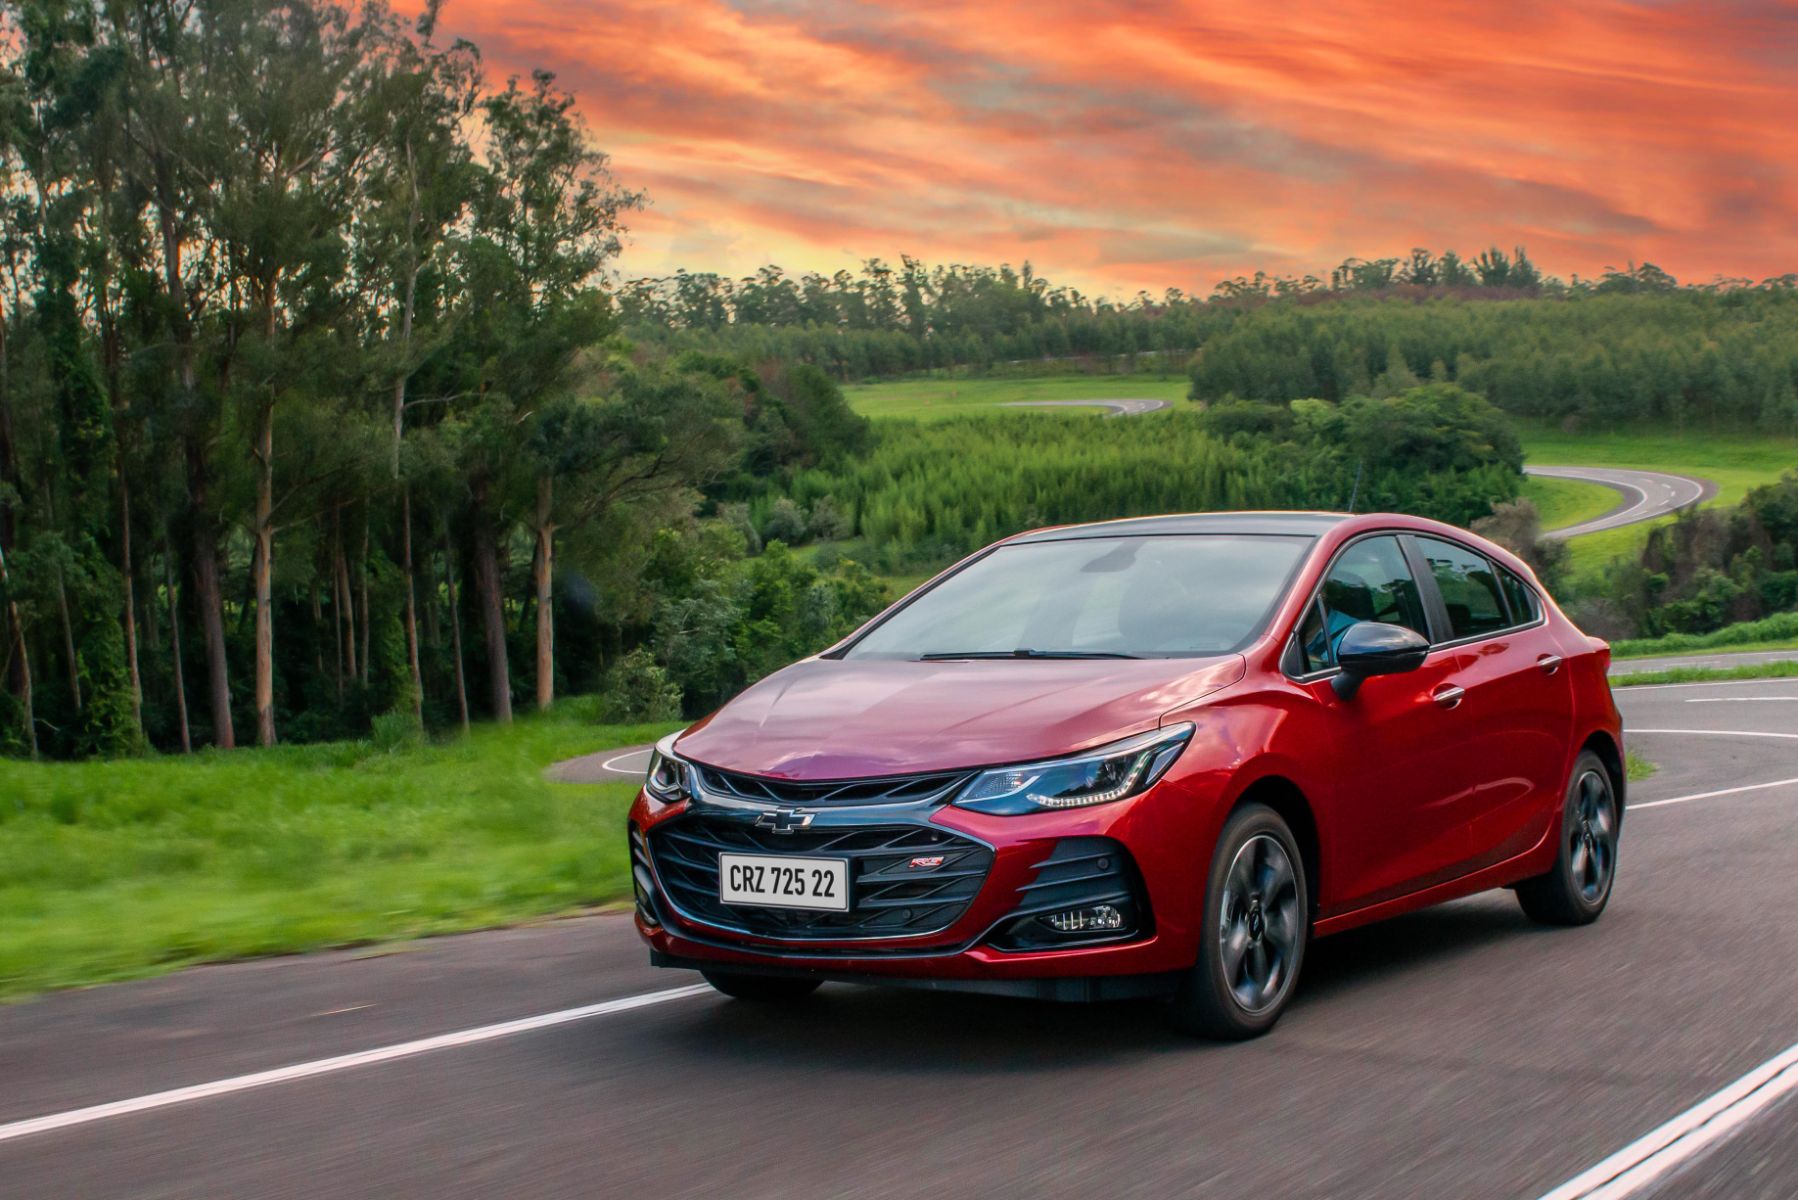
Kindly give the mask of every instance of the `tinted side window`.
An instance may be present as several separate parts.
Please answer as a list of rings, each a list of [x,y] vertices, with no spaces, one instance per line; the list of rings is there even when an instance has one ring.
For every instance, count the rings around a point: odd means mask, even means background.
[[[1541,612],[1539,602],[1533,590],[1516,575],[1502,566],[1498,570],[1500,582],[1510,607],[1512,625],[1527,625],[1540,618]]]
[[[1389,535],[1359,540],[1342,552],[1326,577],[1322,593],[1325,615],[1327,664],[1334,663],[1336,644],[1350,625],[1363,621],[1402,625],[1428,637],[1429,631],[1419,590],[1397,539]]]
[[[1501,631],[1509,625],[1494,568],[1484,557],[1454,544],[1427,537],[1419,537],[1416,542],[1428,562],[1448,612],[1454,638],[1458,639]]]
[[[1321,604],[1313,603],[1308,608],[1298,627],[1296,645],[1298,662],[1296,670],[1301,674],[1321,670],[1334,665],[1334,656]]]

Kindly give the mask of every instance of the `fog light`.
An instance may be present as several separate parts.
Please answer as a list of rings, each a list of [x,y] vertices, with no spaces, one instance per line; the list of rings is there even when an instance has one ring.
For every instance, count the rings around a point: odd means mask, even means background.
[[[1121,929],[1125,922],[1124,914],[1114,905],[1104,904],[1086,908],[1069,910],[1044,916],[1041,920],[1059,933],[1066,934],[1115,931]]]

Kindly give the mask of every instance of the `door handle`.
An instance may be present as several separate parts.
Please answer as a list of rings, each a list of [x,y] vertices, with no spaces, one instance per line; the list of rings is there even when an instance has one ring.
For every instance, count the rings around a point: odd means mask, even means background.
[[[1445,709],[1452,709],[1457,707],[1462,701],[1465,695],[1465,689],[1456,685],[1444,685],[1431,692],[1431,698],[1436,704]]]
[[[1538,658],[1537,663],[1538,668],[1546,675],[1554,675],[1562,665],[1563,659],[1556,655],[1543,655]]]

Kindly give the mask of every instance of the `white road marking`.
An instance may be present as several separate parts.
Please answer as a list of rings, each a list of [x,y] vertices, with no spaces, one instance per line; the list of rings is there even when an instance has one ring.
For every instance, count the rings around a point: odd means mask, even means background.
[[[1714,697],[1692,698],[1685,700],[1686,703],[1728,703],[1751,702],[1791,702],[1798,701],[1798,695],[1783,695],[1781,696],[1730,697]]]
[[[645,748],[625,753],[604,761],[601,765],[602,769],[619,774],[634,774],[639,768],[628,768],[617,766],[625,760],[643,756],[643,768],[647,767],[648,757],[652,752],[652,748]]]
[[[695,984],[578,1007],[259,1072],[0,1125],[0,1142],[244,1091],[479,1043],[578,1021],[649,1007],[711,992],[709,985]]]
[[[1699,1155],[1787,1093],[1798,1090],[1798,1045],[1794,1045],[1718,1092],[1545,1195],[1540,1200],[1618,1200],[1640,1193],[1645,1187],[1679,1165]]]
[[[1787,733],[1756,731],[1674,729],[1647,729],[1625,727],[1626,734],[1692,735],[1701,736],[1730,736],[1779,739],[1798,739],[1798,733]]]
[[[1736,687],[1777,684],[1791,685],[1794,680],[1790,677],[1771,676],[1759,679],[1739,679],[1644,685],[1635,685],[1619,682],[1619,679],[1627,679],[1627,674],[1610,680],[1614,690],[1622,690],[1627,694],[1652,690],[1663,690],[1671,688],[1720,687]]]
[[[1740,786],[1659,800],[1626,804],[1626,810],[1632,812],[1638,810],[1678,804],[1736,794],[1798,784],[1798,777],[1768,782]]]

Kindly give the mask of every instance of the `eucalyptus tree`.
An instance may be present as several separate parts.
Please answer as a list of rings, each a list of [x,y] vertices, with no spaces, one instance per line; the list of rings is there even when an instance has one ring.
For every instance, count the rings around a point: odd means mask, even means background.
[[[515,472],[514,454],[535,411],[568,394],[571,367],[579,350],[600,340],[613,326],[612,306],[600,286],[605,266],[620,250],[621,219],[641,198],[615,184],[607,169],[607,156],[591,148],[571,95],[557,87],[551,74],[539,71],[523,86],[516,77],[480,103],[483,162],[466,234],[457,247],[463,286],[477,300],[459,327],[455,351],[464,378],[464,400],[453,406],[468,492],[468,520],[474,579],[486,653],[492,715],[503,722],[512,717],[500,546],[504,528],[514,519],[506,492]]]
[[[412,395],[412,385],[421,365],[451,337],[468,298],[455,286],[450,248],[480,180],[466,130],[479,98],[482,80],[478,50],[464,40],[441,48],[433,42],[441,0],[432,0],[418,18],[413,37],[388,18],[373,26],[370,50],[373,78],[367,109],[369,152],[358,187],[354,231],[354,267],[367,297],[370,322],[380,340],[375,368],[385,386],[391,425],[390,472],[400,498],[400,561],[404,582],[404,630],[414,713],[422,721],[423,683],[419,652],[412,482],[404,473],[403,453],[408,413],[415,406],[443,403],[443,395]]]
[[[212,62],[209,74],[224,114],[220,130],[226,141],[212,218],[232,299],[218,370],[248,435],[256,475],[250,527],[255,615],[254,702],[259,745],[275,743],[273,562],[276,529],[276,409],[289,394],[296,367],[326,340],[315,336],[341,298],[338,282],[347,264],[347,230],[367,141],[356,117],[366,24],[348,10],[321,3],[299,5],[277,0],[216,0],[207,19]]]

